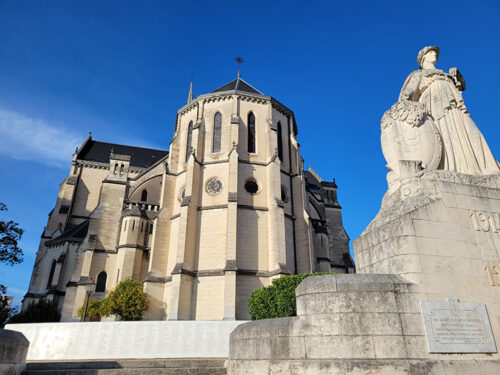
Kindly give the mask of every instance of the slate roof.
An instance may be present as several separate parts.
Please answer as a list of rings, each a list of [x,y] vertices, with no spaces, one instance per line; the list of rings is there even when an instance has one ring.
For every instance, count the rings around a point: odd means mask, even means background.
[[[212,93],[224,92],[229,91],[233,91],[246,92],[254,94],[265,95],[250,85],[242,79],[238,77],[238,78],[226,84],[211,92]]]
[[[169,151],[116,144],[97,141],[89,139],[78,153],[77,159],[104,163],[109,163],[109,159],[112,149],[114,154],[122,154],[131,156],[130,164],[132,167],[147,168],[149,167],[167,155]]]
[[[89,221],[87,219],[81,223],[69,229],[64,232],[59,236],[54,239],[45,242],[45,246],[54,246],[66,242],[81,242],[86,237],[88,230],[89,225]]]
[[[311,191],[318,192],[321,190],[321,182],[317,180],[315,176],[309,171],[308,170],[304,170],[304,174],[306,182],[306,188]]]

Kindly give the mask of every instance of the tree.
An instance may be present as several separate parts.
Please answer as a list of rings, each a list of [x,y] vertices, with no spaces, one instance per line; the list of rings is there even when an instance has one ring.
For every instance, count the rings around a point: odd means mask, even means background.
[[[0,263],[6,263],[12,265],[20,263],[23,261],[23,251],[19,248],[18,243],[21,239],[23,233],[23,229],[19,228],[18,223],[11,220],[7,221],[0,220]],[[0,202],[0,211],[7,211],[7,206]]]
[[[141,320],[144,313],[148,309],[147,294],[143,292],[141,282],[137,282],[127,279],[117,285],[113,291],[103,300],[91,300],[88,307],[87,314],[89,318],[101,317],[105,316],[116,315],[120,316],[121,320],[129,321],[134,320]],[[84,313],[85,303],[78,311],[78,315],[82,317]]]
[[[30,302],[26,308],[18,314],[11,316],[8,322],[11,323],[30,323],[53,322],[59,322],[61,315],[58,309],[58,305],[56,301],[42,298],[35,302]]]
[[[117,285],[117,286],[110,294],[107,298],[107,300],[104,304],[105,315],[119,315],[122,320],[141,320],[143,313],[148,309],[147,294],[143,292],[141,283],[133,281],[130,278]]]
[[[9,297],[5,296],[6,292],[6,287],[0,284],[0,328],[3,328],[10,314]]]
[[[8,221],[0,220],[0,263],[5,263],[11,265],[11,266],[22,262],[23,260],[23,251],[19,248],[18,243],[21,239],[23,233],[23,229],[19,228],[18,224],[11,220]],[[6,287],[0,283],[0,327],[2,329],[10,313],[9,300],[6,295]],[[7,206],[0,202],[0,211],[7,211]]]

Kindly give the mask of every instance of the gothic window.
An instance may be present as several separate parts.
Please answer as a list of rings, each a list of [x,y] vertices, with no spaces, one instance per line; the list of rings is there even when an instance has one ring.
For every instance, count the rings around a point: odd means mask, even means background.
[[[97,278],[97,280],[95,292],[97,293],[101,292],[105,292],[106,283],[107,277],[107,275],[105,271],[101,271],[103,272],[100,272]]]
[[[132,220],[132,231],[136,230],[135,229],[135,220]]]
[[[191,121],[188,126],[187,140],[186,151],[186,163],[188,159],[191,152],[192,133],[193,126],[193,122]]]
[[[117,174],[118,167],[118,163],[115,163],[114,170],[114,174]]]
[[[147,200],[148,193],[146,189],[144,189],[141,194],[141,201],[146,202]]]
[[[282,127],[281,122],[278,122],[277,125],[277,141],[278,157],[281,162],[283,162],[283,155],[282,136]]]
[[[255,117],[254,115],[251,111],[248,115],[247,128],[248,126],[248,152],[251,153],[255,153]]]
[[[221,151],[221,132],[222,120],[222,116],[220,112],[217,112],[214,117],[214,121],[213,140],[213,148],[212,152],[216,153]]]
[[[120,174],[121,176],[124,172],[124,164],[121,164],[120,170]]]
[[[57,261],[53,260],[50,270],[49,276],[47,284],[47,288],[50,288],[52,284],[53,280],[54,272],[55,272],[56,262]]]

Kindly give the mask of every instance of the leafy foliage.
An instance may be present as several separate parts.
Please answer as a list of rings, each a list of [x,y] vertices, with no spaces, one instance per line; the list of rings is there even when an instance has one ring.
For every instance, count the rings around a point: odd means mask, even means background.
[[[19,228],[17,223],[11,220],[8,221],[0,220],[0,263],[6,263],[12,265],[23,262],[23,254],[22,250],[18,247],[18,243],[21,239],[23,233],[23,229]],[[7,207],[4,203],[0,203],[0,211],[7,211]]]
[[[58,305],[56,301],[43,298],[35,302],[29,303],[26,309],[15,315],[10,318],[8,322],[11,323],[29,323],[52,322],[59,322],[61,315],[58,309]]]
[[[105,304],[106,315],[114,314],[120,316],[121,320],[141,320],[144,312],[147,310],[148,306],[146,293],[142,291],[142,286],[140,282],[136,282],[128,279],[117,285],[117,286],[110,294],[107,298],[107,302]]]
[[[252,320],[256,320],[281,317],[296,316],[296,305],[295,290],[300,283],[307,277],[317,275],[334,274],[332,273],[311,273],[304,274],[284,276],[273,281],[271,286],[266,287],[255,290],[250,297],[248,303],[250,315]]]
[[[90,300],[87,312],[87,316],[90,318],[100,317],[114,315],[120,316],[121,320],[141,320],[144,312],[147,310],[148,306],[146,293],[142,291],[142,286],[140,282],[136,282],[128,279],[115,286],[117,287],[103,300]],[[84,313],[85,305],[83,305],[78,311],[78,315],[82,317]]]
[[[87,311],[87,317],[91,318],[102,317],[100,316],[105,316],[105,312],[103,308],[106,301],[104,300],[90,300],[89,303]],[[83,306],[79,308],[78,312],[78,316],[83,317],[85,308],[85,303]]]
[[[10,314],[9,301],[8,297],[4,294],[6,294],[6,287],[0,284],[0,328],[3,328]]]

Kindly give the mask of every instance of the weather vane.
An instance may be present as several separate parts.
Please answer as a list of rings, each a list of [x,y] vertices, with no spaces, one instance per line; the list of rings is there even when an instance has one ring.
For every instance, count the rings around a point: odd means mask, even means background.
[[[235,60],[238,64],[238,77],[239,79],[241,75],[240,72],[240,68],[241,64],[245,61],[238,55],[239,56],[235,58]]]

